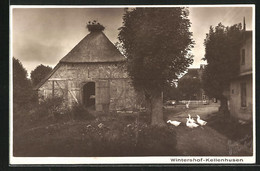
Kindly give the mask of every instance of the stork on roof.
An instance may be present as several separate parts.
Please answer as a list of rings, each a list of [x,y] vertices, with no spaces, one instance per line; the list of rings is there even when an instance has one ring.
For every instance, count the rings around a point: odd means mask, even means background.
[[[118,62],[123,61],[126,59],[125,58],[119,51],[112,42],[108,39],[101,29],[100,31],[92,31],[79,42],[67,55],[60,60],[61,63],[77,63],[108,62]]]

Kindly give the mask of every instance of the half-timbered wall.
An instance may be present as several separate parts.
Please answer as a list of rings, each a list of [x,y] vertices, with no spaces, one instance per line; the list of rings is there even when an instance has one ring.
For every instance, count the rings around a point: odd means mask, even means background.
[[[88,82],[95,82],[95,101],[97,111],[101,111],[106,109],[113,110],[131,110],[140,108],[141,103],[140,99],[137,95],[125,70],[122,64],[110,63],[71,64],[63,63],[43,85],[39,89],[39,94],[42,98],[46,98],[56,96],[62,96],[67,102],[70,107],[74,103],[83,103],[83,86]]]

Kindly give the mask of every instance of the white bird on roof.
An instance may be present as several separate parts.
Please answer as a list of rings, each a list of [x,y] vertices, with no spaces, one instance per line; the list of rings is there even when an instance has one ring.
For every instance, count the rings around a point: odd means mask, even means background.
[[[181,122],[177,121],[173,121],[169,120],[166,122],[169,123],[177,127],[178,126],[179,126]]]
[[[197,116],[197,122],[202,126],[206,125],[207,123],[207,122],[199,118],[201,117],[198,115]]]
[[[190,121],[187,117],[186,120],[187,118],[186,126],[190,128],[198,127],[199,125],[195,123],[191,122]]]
[[[191,119],[191,115],[189,114],[188,113],[189,118],[187,118],[189,122],[194,123],[195,123],[195,121],[192,117]]]

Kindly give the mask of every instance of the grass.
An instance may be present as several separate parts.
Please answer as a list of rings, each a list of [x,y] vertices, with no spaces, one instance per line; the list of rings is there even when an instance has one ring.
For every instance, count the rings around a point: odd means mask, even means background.
[[[127,115],[111,113],[109,114],[98,114],[94,113],[95,118],[88,112],[78,105],[69,113],[56,117],[53,115],[46,115],[38,114],[39,111],[34,109],[28,110],[24,110],[18,109],[14,110],[14,156],[25,157],[82,157],[127,156],[233,156],[248,156],[252,155],[252,127],[250,124],[242,125],[225,118],[221,113],[216,113],[206,118],[207,124],[204,128],[199,127],[190,130],[183,122],[178,128],[168,124],[167,127],[162,128],[150,126],[148,116],[144,114],[138,115]],[[168,116],[183,113],[186,118],[187,111],[178,105],[176,108],[164,109],[165,120]],[[195,112],[200,112],[200,107],[194,107]]]
[[[240,140],[248,136],[248,137],[252,137],[252,131],[253,131],[252,127],[252,123],[242,124],[240,124],[237,120],[231,119],[227,119],[225,116],[218,112],[211,116],[208,124],[209,125],[216,130],[222,134],[226,136],[230,139],[235,141]]]
[[[250,149],[247,151],[252,151],[253,137],[253,133],[252,122],[250,122],[245,124],[241,124],[236,120],[231,118],[227,119],[224,115],[218,112],[217,111],[210,119],[208,125],[223,135],[224,135],[230,139],[230,143],[234,143],[235,142],[239,144],[245,146],[243,147]]]
[[[70,119],[64,115],[63,118],[53,119],[47,116],[45,117],[35,117],[31,111],[31,114],[25,112],[18,115],[26,115],[26,117],[17,117],[17,112],[14,116],[15,123],[14,134],[14,142],[13,146],[14,150],[14,156],[21,157],[45,157],[49,156],[56,157],[80,157],[125,156],[145,156],[149,155],[160,156],[177,155],[176,147],[176,135],[174,129],[171,127],[162,128],[149,126],[146,115],[139,116],[139,120],[136,116],[121,116],[117,114],[112,114],[100,115],[93,119]]]

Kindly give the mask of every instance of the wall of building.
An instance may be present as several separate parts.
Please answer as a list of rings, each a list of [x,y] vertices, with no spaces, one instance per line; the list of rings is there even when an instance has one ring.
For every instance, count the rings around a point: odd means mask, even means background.
[[[79,103],[83,103],[83,86],[88,82],[95,82],[95,91],[96,111],[102,111],[108,105],[109,110],[132,110],[140,108],[143,100],[141,95],[136,93],[133,87],[125,69],[123,64],[117,63],[109,63],[71,64],[64,63],[60,66],[52,76],[40,87],[38,92],[39,96],[43,98],[52,97],[53,91],[53,87],[55,96],[62,96],[67,102],[70,106],[78,101]]]
[[[230,105],[229,103],[230,111],[231,115],[236,118],[246,120],[251,120],[252,118],[252,95],[252,75],[248,75],[250,76],[242,77],[240,79],[232,81],[230,85]],[[246,107],[241,107],[241,83],[246,83]]]
[[[240,50],[240,58],[242,55],[242,49],[245,49],[245,64],[243,65],[241,65],[241,57],[240,60],[240,73],[249,72],[247,71],[252,71],[252,38],[248,38],[250,39],[246,39],[245,43],[243,45]]]

